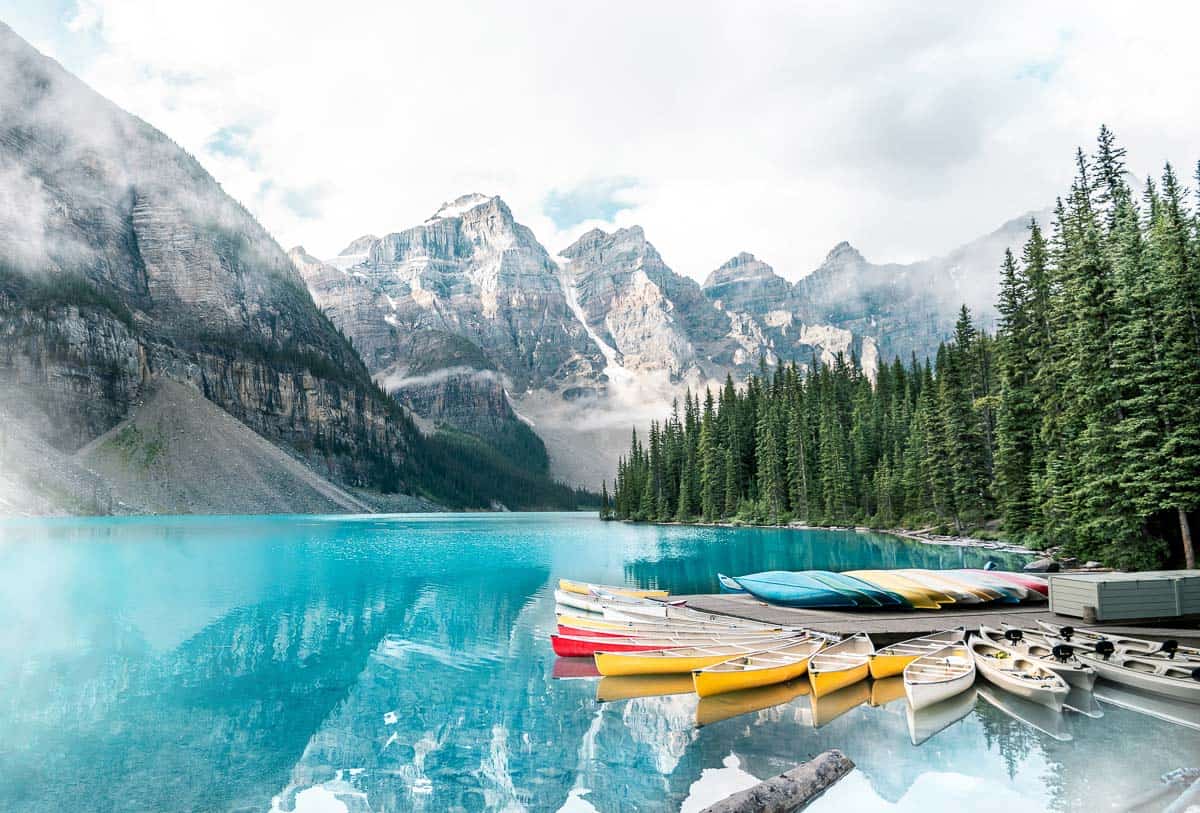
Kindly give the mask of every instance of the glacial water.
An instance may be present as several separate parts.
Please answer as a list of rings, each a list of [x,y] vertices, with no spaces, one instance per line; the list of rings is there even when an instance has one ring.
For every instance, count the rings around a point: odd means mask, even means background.
[[[212,517],[7,521],[0,529],[0,811],[475,811],[690,811],[832,746],[846,751],[859,767],[812,808],[825,811],[870,810],[1097,810],[1153,786],[1164,771],[1198,763],[1200,733],[1105,704],[1100,720],[1075,714],[1027,723],[973,693],[935,719],[909,720],[895,684],[865,684],[814,704],[799,685],[714,704],[678,692],[678,681],[643,684],[570,677],[574,663],[556,662],[547,639],[554,626],[553,586],[559,576],[665,586],[678,593],[716,589],[714,573],[809,567],[980,566],[989,558],[1013,567],[1016,559],[848,532],[706,529],[605,524],[589,516],[528,514],[373,517]]]

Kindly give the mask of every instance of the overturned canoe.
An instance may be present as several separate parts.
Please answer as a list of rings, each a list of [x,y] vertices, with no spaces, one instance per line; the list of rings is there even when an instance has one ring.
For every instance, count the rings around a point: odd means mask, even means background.
[[[1034,660],[1010,648],[980,639],[973,639],[969,646],[980,676],[1013,695],[1057,712],[1061,710],[1069,689],[1065,680],[1053,671]]]
[[[973,573],[979,573],[999,579],[1009,583],[1021,586],[1032,592],[1039,593],[1043,596],[1048,596],[1049,588],[1048,581],[1044,578],[1021,573],[999,570],[963,569],[962,572]],[[1034,598],[1031,594],[1030,598]]]
[[[992,591],[999,594],[997,601],[1004,603],[1019,603],[1029,597],[1031,591],[1021,585],[1012,583],[992,575],[987,571],[961,569],[944,572],[964,583]],[[1043,598],[1040,594],[1034,593],[1038,601]]]
[[[718,573],[717,576],[721,592],[728,594],[743,594],[747,592],[733,577]]]
[[[951,644],[961,644],[965,639],[965,629],[961,627],[906,640],[877,650],[870,657],[869,665],[871,677],[877,680],[902,674],[906,666],[921,656]]]
[[[855,570],[845,574],[874,584],[880,588],[894,593],[902,597],[910,607],[921,609],[937,609],[940,605],[954,603],[953,598],[940,591],[934,590],[896,573],[892,571],[880,570]]]
[[[976,675],[976,666],[970,653],[962,643],[957,643],[920,656],[904,668],[903,676],[905,693],[912,708],[918,710],[935,705],[965,691],[973,685]]]
[[[818,697],[829,694],[864,679],[869,673],[869,661],[874,648],[870,639],[865,633],[859,633],[829,646],[813,657],[808,666],[808,672],[814,695]]]
[[[594,656],[597,669],[604,676],[653,675],[688,673],[740,656],[758,652],[772,647],[791,644],[801,640],[806,640],[805,636],[789,635],[772,638],[745,639],[729,643],[711,642],[687,646],[679,646],[655,650],[599,651]]]
[[[564,579],[560,579],[558,583],[558,589],[563,591],[587,596],[601,593],[636,598],[666,598],[669,594],[667,590],[657,589],[646,589],[630,587],[605,585]]]
[[[792,571],[768,571],[736,577],[735,581],[748,592],[756,597],[773,604],[797,607],[818,607],[833,608],[862,606],[863,594],[852,590],[835,588],[828,583],[804,572]]]
[[[804,674],[811,658],[823,648],[826,642],[819,638],[803,638],[762,651],[730,659],[693,671],[693,679],[696,692],[700,697],[704,697],[790,681]]]
[[[943,572],[919,569],[901,569],[897,573],[931,589],[940,591],[952,597],[956,604],[975,604],[986,603],[997,600],[1002,596],[999,592],[985,589],[957,580]]]

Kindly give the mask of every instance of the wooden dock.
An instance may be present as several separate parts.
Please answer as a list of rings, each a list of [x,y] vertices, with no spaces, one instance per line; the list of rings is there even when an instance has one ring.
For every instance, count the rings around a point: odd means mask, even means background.
[[[821,632],[842,635],[865,632],[880,646],[960,625],[975,630],[982,624],[997,626],[1006,623],[1033,628],[1039,620],[1065,625],[1084,626],[1078,618],[1056,615],[1045,605],[1016,605],[947,607],[937,611],[905,610],[839,610],[791,608],[771,605],[747,594],[702,594],[670,597],[672,601],[684,600],[689,608],[786,626],[802,626]],[[1195,621],[1173,618],[1155,625],[1111,624],[1095,624],[1088,627],[1156,640],[1175,639],[1186,645],[1200,645],[1200,628]]]

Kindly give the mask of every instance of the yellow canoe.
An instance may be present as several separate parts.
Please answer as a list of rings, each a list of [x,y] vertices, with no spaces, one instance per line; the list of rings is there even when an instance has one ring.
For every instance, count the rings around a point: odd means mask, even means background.
[[[871,677],[878,680],[902,674],[907,665],[918,658],[951,644],[962,643],[965,639],[965,628],[956,628],[906,640],[876,650],[870,659],[869,666]]]
[[[792,634],[787,636],[765,637],[760,640],[742,638],[733,643],[711,642],[660,649],[635,652],[596,652],[594,656],[598,672],[603,676],[658,675],[688,673],[738,657],[800,640],[808,640]]]
[[[824,639],[804,638],[766,650],[701,668],[693,672],[695,690],[700,697],[704,697],[785,682],[804,675],[808,668],[809,660],[825,646]]]
[[[809,694],[811,690],[807,680],[802,677],[792,681],[701,698],[696,713],[696,722],[698,726],[708,725],[737,716],[789,703],[796,698]]]
[[[890,571],[882,570],[857,570],[847,572],[846,575],[866,580],[885,590],[898,594],[914,608],[929,609],[938,609],[939,605],[955,603],[953,597]]]
[[[940,590],[950,595],[959,603],[987,603],[997,600],[1002,597],[999,592],[983,587],[971,584],[938,571],[921,569],[903,569],[897,574],[904,576],[933,589]]]
[[[559,579],[559,590],[584,595],[595,595],[597,592],[636,598],[667,598],[669,594],[667,590],[630,588],[621,586],[613,586],[574,581],[566,579]]]
[[[865,679],[869,673],[869,660],[874,648],[870,639],[865,633],[858,633],[815,654],[808,665],[808,672],[814,696],[819,697],[831,694],[840,689]]]
[[[692,693],[693,687],[690,674],[620,676],[602,677],[597,683],[596,698],[600,703],[644,697],[663,696]]]

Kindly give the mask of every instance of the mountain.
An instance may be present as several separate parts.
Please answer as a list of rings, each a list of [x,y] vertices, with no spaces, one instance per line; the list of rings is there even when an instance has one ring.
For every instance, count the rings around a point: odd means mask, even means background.
[[[491,452],[422,435],[402,407],[376,386],[356,350],[314,303],[302,277],[277,243],[192,157],[153,128],[103,98],[0,23],[0,208],[0,411],[11,418],[0,438],[20,434],[22,450],[53,449],[64,465],[46,468],[42,460],[3,455],[0,479],[21,485],[38,511],[53,503],[73,510],[90,501],[98,506],[136,481],[138,472],[91,469],[79,450],[137,412],[167,381],[185,385],[309,470],[283,466],[261,511],[310,510],[311,470],[332,482],[316,487],[327,495],[342,486],[426,494],[455,504],[486,505],[493,495],[464,487],[458,468],[503,479]],[[439,221],[421,227],[421,240],[455,255],[467,252],[473,239],[520,239],[502,234],[495,216],[481,216],[474,232]],[[218,421],[211,426],[214,443],[178,446],[201,458],[171,463],[198,471],[227,438],[231,454],[249,454],[247,434]],[[499,289],[524,269],[501,264],[480,271],[478,286],[496,294],[491,318],[511,311]],[[219,510],[219,492],[176,500],[158,491],[152,510]],[[513,351],[532,360],[573,351],[555,334]],[[380,261],[403,265],[406,247],[400,238],[374,247]],[[456,281],[436,267],[428,272],[429,283],[451,292]],[[127,468],[137,462],[119,454],[113,459]]]
[[[943,256],[906,264],[873,264],[846,241],[835,246],[818,268],[794,285],[793,296],[798,317],[807,322],[827,323],[876,340],[881,358],[928,356],[936,349],[938,343],[951,335],[959,307],[966,303],[983,329],[994,330],[1000,266],[1006,247],[1018,252],[1027,238],[1027,228],[1032,217],[1047,225],[1051,219],[1050,210],[1042,210],[1011,220],[992,233],[964,245]]]

